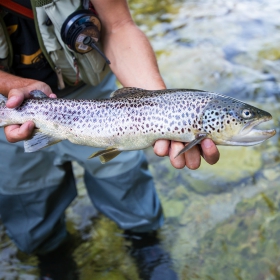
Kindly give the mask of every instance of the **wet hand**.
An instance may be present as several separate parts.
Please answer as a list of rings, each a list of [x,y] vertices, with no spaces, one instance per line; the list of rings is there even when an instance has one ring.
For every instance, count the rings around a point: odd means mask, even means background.
[[[154,148],[154,152],[159,156],[169,156],[172,166],[178,169],[184,168],[185,166],[193,170],[199,168],[201,161],[201,155],[209,165],[215,164],[219,159],[219,152],[216,146],[211,139],[206,139],[201,142],[201,146],[197,145],[185,153],[175,158],[176,155],[183,149],[184,145],[183,143],[179,142],[164,140],[159,140],[155,142]]]
[[[8,98],[6,105],[9,108],[15,108],[21,105],[24,99],[30,98],[29,92],[36,89],[42,91],[51,98],[56,98],[56,95],[52,93],[51,88],[47,84],[37,81],[26,87],[16,89],[12,89],[9,93]],[[31,120],[21,125],[10,125],[4,128],[6,137],[9,142],[13,143],[24,140],[30,139],[32,135],[35,125]]]

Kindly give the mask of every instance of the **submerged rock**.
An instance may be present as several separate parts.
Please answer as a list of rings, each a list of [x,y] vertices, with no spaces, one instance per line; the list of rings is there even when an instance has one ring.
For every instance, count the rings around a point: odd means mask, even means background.
[[[228,279],[236,279],[236,275],[243,275],[244,279],[279,279],[274,277],[278,275],[270,268],[279,266],[279,262],[278,258],[280,251],[279,233],[280,227],[280,214],[278,210],[280,199],[279,189],[275,189],[265,193],[261,193],[249,199],[245,199],[236,206],[236,214],[223,222],[207,233],[199,242],[197,249],[197,255],[203,255],[203,265],[200,270],[200,277],[204,278],[207,274],[216,279],[224,279],[225,274]]]

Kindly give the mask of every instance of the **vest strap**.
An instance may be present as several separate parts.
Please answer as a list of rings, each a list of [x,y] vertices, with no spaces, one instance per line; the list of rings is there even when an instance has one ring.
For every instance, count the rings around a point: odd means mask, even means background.
[[[12,1],[13,0],[2,0],[4,1],[0,1],[0,6],[4,7],[13,12],[15,12],[26,17],[30,19],[34,19],[33,12],[32,10],[21,5]]]

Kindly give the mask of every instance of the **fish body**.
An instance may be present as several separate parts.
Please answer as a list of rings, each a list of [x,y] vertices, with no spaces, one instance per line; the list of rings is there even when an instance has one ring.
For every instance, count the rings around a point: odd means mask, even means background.
[[[66,139],[76,144],[97,147],[107,149],[91,155],[101,157],[101,161],[106,162],[122,151],[143,149],[153,145],[157,139],[165,139],[190,143],[182,152],[184,152],[205,138],[211,138],[216,144],[225,145],[241,145],[245,146],[258,144],[269,138],[275,134],[275,130],[255,130],[255,126],[272,118],[269,113],[230,97],[205,91],[182,89],[157,90],[153,91],[134,88],[123,88],[113,93],[110,99],[96,100],[49,99],[40,91],[31,91],[32,99],[26,99],[21,106],[15,109],[10,109],[5,106],[6,98],[0,97],[0,127],[12,124],[20,124],[32,120],[35,124],[37,129],[34,138],[25,142],[25,150],[31,152]]]

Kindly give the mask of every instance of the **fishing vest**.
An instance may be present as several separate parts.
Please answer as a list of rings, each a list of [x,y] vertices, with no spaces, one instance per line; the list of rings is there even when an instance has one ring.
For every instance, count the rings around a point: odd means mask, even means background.
[[[66,18],[71,14],[77,10],[83,8],[81,4],[81,0],[30,0],[33,12],[33,16],[37,35],[40,47],[45,57],[50,65],[57,75],[59,89],[65,88],[65,83],[71,86],[74,86],[83,83],[89,84],[94,86],[100,83],[110,70],[103,57],[100,56],[95,50],[82,54],[75,52],[68,47],[63,41],[60,34],[61,28]],[[12,66],[13,54],[12,45],[2,16],[0,16],[0,69],[6,71]],[[99,41],[96,45],[101,49],[103,49]]]

